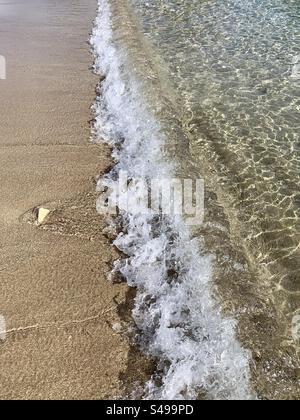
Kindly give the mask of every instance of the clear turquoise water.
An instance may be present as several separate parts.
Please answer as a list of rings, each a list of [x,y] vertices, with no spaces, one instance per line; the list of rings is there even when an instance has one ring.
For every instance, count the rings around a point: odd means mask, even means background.
[[[199,170],[203,169],[202,160],[204,155],[215,174],[218,186],[226,195],[240,223],[241,235],[246,239],[247,245],[261,263],[268,268],[279,284],[290,292],[300,291],[300,220],[300,70],[297,64],[300,60],[300,1],[258,0],[201,1],[197,0],[157,0],[149,1],[131,0],[142,24],[142,31],[148,38],[169,70],[169,76],[181,97],[182,118],[191,136],[191,146],[195,160],[199,159]]]
[[[213,382],[214,397],[233,395],[249,380],[243,352],[237,346],[228,365],[216,356],[222,348],[229,348],[230,327],[221,337],[216,324],[201,308],[207,303],[217,305],[190,287],[198,276],[201,284],[201,271],[193,261],[213,255],[213,294],[220,296],[223,310],[238,320],[238,337],[244,348],[251,350],[252,389],[263,399],[299,398],[299,344],[291,336],[292,317],[300,313],[300,46],[300,1],[259,0],[148,0],[101,0],[101,4],[108,5],[112,24],[111,40],[116,52],[104,45],[104,60],[110,76],[106,80],[103,94],[105,101],[101,111],[114,137],[123,139],[118,158],[135,173],[153,173],[159,167],[150,145],[157,151],[156,139],[164,138],[168,157],[180,164],[180,172],[186,177],[203,177],[207,186],[205,224],[192,234],[201,244],[198,258],[195,249],[191,260],[184,239],[178,248],[172,241],[171,250],[182,266],[193,265],[193,280],[186,278],[177,291],[186,290],[187,294],[174,312],[169,310],[176,307],[174,298],[170,307],[167,302],[174,290],[163,296],[160,287],[155,288],[155,299],[143,296],[150,286],[160,280],[160,273],[153,273],[153,265],[142,262],[142,273],[138,252],[133,253],[133,269],[129,258],[126,277],[141,288],[135,311],[136,319],[140,322],[144,347],[152,349],[151,355],[159,356],[164,374],[160,378],[165,385],[163,393],[178,386],[185,376],[189,385],[182,384],[188,395],[195,395],[199,382],[207,392]],[[166,319],[177,318],[175,327],[162,324],[161,313],[166,313]],[[173,349],[172,333],[180,333],[184,340]],[[193,361],[183,375],[176,376],[183,361]],[[188,316],[179,315],[177,309],[188,302]],[[241,360],[245,375],[236,376]],[[207,322],[207,336],[203,332],[203,321]],[[243,391],[243,395],[253,396],[252,392]],[[224,379],[229,371],[231,380]],[[161,226],[163,236],[166,226]],[[190,339],[193,346],[186,346]]]

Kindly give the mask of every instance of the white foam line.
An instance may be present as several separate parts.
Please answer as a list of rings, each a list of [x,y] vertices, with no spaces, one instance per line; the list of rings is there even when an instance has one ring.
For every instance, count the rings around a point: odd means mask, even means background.
[[[138,288],[133,317],[141,333],[140,340],[143,350],[160,361],[161,383],[157,382],[155,376],[146,386],[146,399],[194,399],[203,391],[209,399],[251,399],[255,398],[250,386],[249,353],[242,348],[236,337],[236,321],[222,315],[219,302],[212,294],[211,257],[201,254],[199,240],[191,240],[189,229],[181,217],[168,218],[155,225],[153,214],[145,209],[142,214],[125,214],[126,232],[119,235],[115,243],[129,257],[118,266],[130,285]],[[161,149],[166,140],[156,119],[145,102],[138,82],[130,71],[125,53],[114,38],[112,23],[111,1],[99,0],[99,11],[91,39],[95,55],[95,67],[98,73],[107,77],[101,84],[101,93],[95,106],[96,118],[95,128],[98,138],[117,145],[122,137],[121,151],[114,151],[118,161],[115,171],[126,170],[130,176],[143,177],[174,176],[172,163],[164,161]],[[170,267],[177,272],[176,280],[167,279]]]

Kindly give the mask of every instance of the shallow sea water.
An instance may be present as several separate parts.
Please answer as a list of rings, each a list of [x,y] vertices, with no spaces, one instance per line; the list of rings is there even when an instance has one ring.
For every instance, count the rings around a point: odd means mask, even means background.
[[[221,305],[225,320],[227,316],[237,319],[237,336],[244,349],[235,348],[232,364],[243,366],[245,379],[237,378],[235,385],[228,378],[227,394],[221,379],[213,379],[215,374],[218,378],[222,357],[213,367],[209,355],[213,342],[204,345],[204,336],[200,334],[196,345],[188,347],[190,352],[196,352],[198,347],[208,355],[204,382],[199,369],[199,394],[208,391],[210,381],[216,383],[207,394],[209,398],[243,397],[253,398],[256,392],[259,398],[299,398],[299,342],[292,336],[292,318],[300,314],[300,4],[296,1],[246,0],[208,1],[199,0],[100,1],[100,9],[108,7],[106,21],[111,31],[109,43],[102,45],[106,47],[106,58],[114,53],[107,49],[107,44],[117,49],[113,52],[122,56],[113,76],[107,80],[102,92],[106,102],[99,112],[99,125],[103,124],[103,114],[110,129],[105,132],[109,142],[109,137],[135,138],[128,151],[124,146],[115,154],[124,169],[132,164],[132,172],[145,172],[149,176],[158,171],[164,176],[168,170],[182,177],[203,177],[206,184],[206,216],[203,226],[193,229],[190,236],[198,245],[184,250],[185,230],[178,222],[179,240],[171,251],[182,265],[194,266],[192,272],[195,280],[195,270],[202,280],[205,276],[211,277],[212,283],[209,281],[211,295],[205,297],[212,305]],[[164,391],[155,391],[159,398],[169,389],[169,395],[195,396],[197,377],[182,385],[188,389],[190,385],[191,393],[179,389],[174,393],[174,379],[180,372],[175,360],[170,361],[164,348],[149,354],[157,356],[163,352],[160,378],[165,387]],[[154,341],[148,337],[163,332],[161,337],[166,337],[167,325],[155,324],[151,310],[161,311],[161,307],[153,305],[150,311],[145,311],[147,296],[141,294],[135,312],[136,322],[140,322],[145,349]],[[139,279],[141,275],[165,277],[159,263],[154,273],[145,268],[145,262],[141,263],[141,248],[134,250],[123,273],[131,285],[138,286],[145,292],[145,284]],[[176,297],[187,299],[188,312],[199,318],[190,328],[203,326],[203,291],[200,286],[198,292],[189,276],[183,276],[182,284],[189,281],[194,293],[199,293],[199,314],[197,314],[197,299],[191,303],[185,291]],[[117,246],[129,255],[128,242],[119,237]],[[136,116],[124,119],[119,109],[125,106]],[[164,222],[159,225],[161,231],[175,230],[172,222]],[[221,337],[225,349],[226,340],[233,345],[230,329]],[[212,337],[218,330],[211,317],[206,327],[210,326]],[[186,325],[192,320],[175,315],[178,325],[182,322]],[[251,370],[251,386],[253,391],[247,390],[248,366]],[[147,236],[147,249],[153,258],[153,245]],[[157,151],[164,148],[164,162],[159,162]],[[117,104],[112,104],[112,96],[122,92]],[[244,392],[235,394],[231,387],[242,387]],[[113,74],[110,66],[101,69],[103,73]],[[203,259],[199,266],[196,265],[197,252]],[[132,101],[141,101],[141,107],[132,107]],[[171,364],[176,375],[172,377],[172,372],[165,367]],[[248,360],[244,350],[251,350],[251,357]],[[162,293],[170,294],[160,285]],[[181,374],[187,366],[183,362]],[[108,84],[119,86],[110,89]],[[183,251],[178,253],[179,244]],[[132,270],[132,263],[138,270]]]

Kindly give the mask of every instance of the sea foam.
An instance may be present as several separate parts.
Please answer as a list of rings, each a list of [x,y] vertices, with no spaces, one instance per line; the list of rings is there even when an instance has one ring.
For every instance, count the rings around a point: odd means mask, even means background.
[[[129,257],[117,263],[115,269],[120,271],[130,286],[137,288],[133,318],[137,327],[139,344],[145,353],[157,359],[157,372],[145,386],[144,399],[195,399],[202,395],[209,399],[255,399],[250,384],[251,376],[249,367],[250,353],[242,348],[236,337],[236,320],[222,315],[221,304],[213,293],[212,256],[206,255],[201,249],[201,238],[192,239],[190,231],[182,216],[169,216],[159,217],[146,207],[130,214],[120,207],[124,228],[115,241],[115,245]],[[95,106],[95,132],[99,141],[105,141],[114,147],[114,156],[117,161],[116,167],[98,183],[102,187],[117,178],[120,171],[126,171],[131,178],[142,178],[149,179],[163,177],[174,178],[176,166],[165,157],[163,149],[167,139],[161,126],[143,94],[144,85],[135,72],[128,53],[115,33],[113,7],[115,1],[99,0],[99,9],[91,39],[95,57],[95,71],[106,78],[99,84],[99,94]],[[133,186],[128,192],[134,196],[136,192]]]

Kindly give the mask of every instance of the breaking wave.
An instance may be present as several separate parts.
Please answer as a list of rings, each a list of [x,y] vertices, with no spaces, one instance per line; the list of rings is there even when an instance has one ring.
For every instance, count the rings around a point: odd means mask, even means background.
[[[205,253],[200,238],[194,238],[183,216],[157,216],[147,207],[138,212],[129,213],[120,207],[123,228],[114,243],[128,257],[117,262],[115,269],[122,273],[129,285],[137,289],[133,318],[137,327],[139,344],[144,352],[158,360],[156,373],[146,385],[144,399],[195,399],[204,395],[208,399],[253,399],[256,395],[251,391],[250,353],[242,348],[236,337],[236,321],[222,313],[221,303],[215,293],[212,272],[212,261],[214,257]],[[97,139],[108,143],[114,147],[113,155],[117,162],[113,170],[99,181],[99,189],[117,179],[120,171],[126,171],[130,178],[175,178],[177,164],[169,159],[164,149],[169,140],[159,117],[163,112],[164,105],[157,100],[153,101],[151,94],[155,88],[154,77],[142,77],[137,67],[144,64],[143,51],[139,51],[139,62],[135,62],[134,53],[140,47],[133,33],[137,30],[125,6],[121,7],[122,1],[99,0],[99,10],[91,40],[95,56],[95,70],[103,79],[99,86],[99,94],[95,106],[95,131]],[[136,192],[134,184],[129,190],[129,195],[135,196]]]

